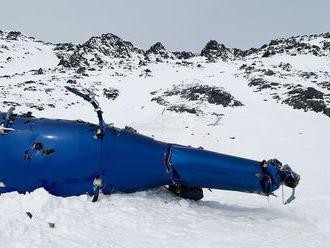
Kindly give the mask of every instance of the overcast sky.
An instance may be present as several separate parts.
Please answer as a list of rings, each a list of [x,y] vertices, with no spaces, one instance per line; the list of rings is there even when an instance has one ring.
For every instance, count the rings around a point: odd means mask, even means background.
[[[183,50],[200,51],[208,40],[214,39],[230,47],[246,48],[257,47],[274,38],[283,37],[288,37],[293,35],[326,32],[330,31],[330,0],[162,0],[45,0],[0,0],[0,30],[18,30],[42,40],[54,42],[82,42],[93,36],[105,33],[114,33],[142,48],[147,48],[155,42],[160,41],[170,50]]]

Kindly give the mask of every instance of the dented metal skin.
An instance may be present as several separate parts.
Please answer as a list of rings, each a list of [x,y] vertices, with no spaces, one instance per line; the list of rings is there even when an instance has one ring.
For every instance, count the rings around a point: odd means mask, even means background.
[[[218,153],[157,141],[128,129],[123,130],[105,125],[99,104],[91,94],[85,94],[74,88],[66,86],[67,90],[92,104],[99,120],[99,125],[76,121],[35,118],[29,113],[22,115],[17,115],[13,113],[14,108],[10,108],[7,113],[0,113],[0,193],[15,191],[23,193],[42,187],[52,194],[59,196],[69,196],[87,193],[94,196],[92,200],[96,202],[100,191],[106,194],[117,192],[131,192],[148,189],[165,185],[173,185],[170,190],[181,197],[198,200],[203,197],[201,189],[206,188],[251,192],[265,195],[269,195],[283,184],[295,189],[300,179],[299,175],[293,172],[289,166],[284,166],[277,160],[264,161],[260,162]],[[287,202],[294,200],[294,189],[293,193]]]
[[[77,121],[42,119],[35,118],[30,115],[11,115],[7,128],[3,128],[0,137],[0,180],[1,184],[0,193],[15,191],[22,193],[29,192],[40,187],[57,196],[69,196],[86,194],[94,195],[93,182],[95,178],[102,178],[102,191],[106,194],[117,192],[131,192],[148,189],[165,185],[180,184],[190,187],[219,189],[258,193],[268,195],[277,189],[282,184],[287,184],[288,174],[284,174],[283,167],[275,160],[267,162],[262,162],[227,155],[199,149],[161,142],[131,131],[119,129],[106,125],[102,138],[96,135],[99,126],[93,124]],[[0,124],[4,127],[6,120],[7,113],[0,113]],[[298,183],[299,179],[293,183],[292,188]]]

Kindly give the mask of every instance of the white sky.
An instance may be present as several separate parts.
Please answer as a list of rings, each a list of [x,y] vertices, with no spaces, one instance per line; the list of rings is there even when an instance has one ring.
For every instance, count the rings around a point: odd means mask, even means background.
[[[169,50],[183,50],[200,51],[209,39],[214,39],[230,47],[247,48],[260,46],[271,39],[301,34],[317,33],[330,31],[330,0],[161,0],[25,0],[0,0],[0,30],[18,30],[42,40],[54,42],[82,42],[93,36],[99,35],[103,33],[114,33],[142,48],[147,48],[157,41],[161,41]]]

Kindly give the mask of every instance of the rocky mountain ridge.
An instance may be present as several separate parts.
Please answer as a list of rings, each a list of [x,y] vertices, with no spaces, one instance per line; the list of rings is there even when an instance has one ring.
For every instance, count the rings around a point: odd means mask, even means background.
[[[169,100],[171,85],[178,85],[183,89],[195,90],[198,84],[201,99],[208,99],[212,94],[219,98],[225,98],[232,94],[223,89],[208,85],[209,81],[199,77],[201,72],[209,78],[215,78],[220,81],[222,77],[216,73],[224,73],[229,80],[240,78],[246,81],[246,85],[266,100],[273,101],[306,111],[312,111],[330,116],[330,73],[328,59],[330,55],[330,32],[316,35],[307,35],[273,40],[257,49],[242,50],[235,48],[229,48],[214,40],[209,41],[199,54],[183,51],[174,52],[168,51],[161,42],[157,42],[148,49],[144,50],[137,47],[132,43],[110,33],[93,37],[81,44],[68,43],[56,44],[40,41],[19,32],[6,32],[0,31],[0,94],[3,100],[1,106],[6,107],[16,102],[6,95],[16,89],[23,89],[24,94],[41,91],[49,95],[56,88],[48,86],[54,82],[59,81],[59,87],[69,79],[88,80],[92,77],[95,83],[91,83],[87,86],[105,96],[114,91],[120,96],[120,90],[107,85],[106,77],[119,81],[126,77],[136,77],[142,80],[160,77],[159,70],[164,70],[171,74],[189,70],[189,75],[180,82],[170,82],[162,96],[158,95],[158,101],[150,93],[150,101],[179,113],[180,111],[198,115],[205,113],[214,114],[213,107],[208,110],[202,110],[200,106],[209,105],[208,101],[196,101],[178,99],[171,103]],[[25,106],[33,106],[40,111],[56,105],[55,98],[42,107],[40,103],[28,100]],[[196,79],[195,74],[199,83],[193,83]],[[109,97],[108,101],[116,98]]]
[[[259,48],[252,48],[245,50],[237,48],[228,48],[223,44],[213,40],[208,41],[200,53],[196,53],[184,51],[176,51],[172,52],[167,50],[161,42],[157,42],[145,51],[135,46],[130,42],[125,40],[114,34],[110,33],[92,37],[82,44],[66,43],[60,43],[55,45],[55,50],[61,60],[61,65],[68,67],[88,66],[99,62],[100,54],[110,58],[125,59],[133,58],[135,54],[140,58],[147,58],[151,55],[158,55],[159,58],[166,59],[188,59],[195,56],[199,56],[206,57],[209,62],[214,62],[219,59],[224,61],[229,60],[236,60],[251,56],[258,57],[268,57],[281,54],[287,54],[293,56],[305,54],[312,54],[316,56],[328,56],[330,53],[330,32],[327,33],[315,34],[309,35],[295,36],[288,38],[283,38],[272,40],[268,43],[263,45]],[[28,37],[20,32],[16,31],[5,32],[0,30],[0,39],[12,41],[22,40],[36,40],[32,37]]]

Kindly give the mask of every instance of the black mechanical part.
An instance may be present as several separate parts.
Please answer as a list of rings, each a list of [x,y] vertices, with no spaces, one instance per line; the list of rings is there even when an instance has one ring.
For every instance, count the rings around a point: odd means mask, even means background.
[[[190,187],[185,185],[179,184],[172,184],[174,185],[169,185],[168,190],[173,193],[177,196],[186,199],[188,199],[196,201],[200,200],[204,197],[202,188],[194,187]]]

